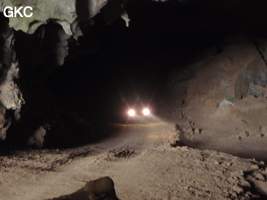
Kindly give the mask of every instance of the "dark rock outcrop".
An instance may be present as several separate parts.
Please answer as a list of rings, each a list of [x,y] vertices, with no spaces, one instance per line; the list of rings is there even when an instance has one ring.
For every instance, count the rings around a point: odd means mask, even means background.
[[[11,123],[11,119],[8,110],[13,110],[18,114],[24,102],[24,98],[23,100],[22,94],[18,86],[15,81],[19,76],[19,69],[15,51],[14,48],[14,33],[12,29],[8,25],[8,19],[5,19],[1,14],[0,19],[0,28],[1,26],[0,33],[0,139],[6,139],[6,133]]]
[[[88,37],[86,28],[80,29],[80,23],[91,26],[92,18],[96,15],[103,9],[103,16],[108,23],[113,22],[117,17],[122,16],[128,24],[128,17],[126,11],[126,1],[122,0],[118,1],[112,1],[82,0],[78,1],[72,0],[61,2],[53,0],[45,1],[28,1],[6,0],[0,6],[1,12],[5,6],[32,6],[32,17],[28,18],[5,18],[1,13],[0,26],[0,127],[0,138],[5,140],[7,130],[14,120],[14,126],[11,130],[13,138],[16,138],[36,147],[41,147],[48,132],[68,133],[77,130],[77,123],[75,119],[71,119],[71,111],[64,112],[57,100],[45,86],[47,80],[51,74],[64,64],[65,58],[68,55],[69,47],[73,49],[70,56],[74,56],[79,52],[84,52],[84,49],[79,51],[80,46],[78,38],[84,34]],[[64,123],[68,123],[68,130],[66,130]],[[21,132],[17,137],[16,132]],[[14,80],[19,80],[17,84]],[[86,132],[83,127],[82,132]],[[113,20],[108,22],[109,18]],[[68,116],[63,116],[67,113]]]
[[[104,177],[91,181],[89,181],[84,187],[73,193],[69,195],[66,195],[56,198],[50,200],[119,200],[116,195],[114,184],[113,180],[109,177]]]

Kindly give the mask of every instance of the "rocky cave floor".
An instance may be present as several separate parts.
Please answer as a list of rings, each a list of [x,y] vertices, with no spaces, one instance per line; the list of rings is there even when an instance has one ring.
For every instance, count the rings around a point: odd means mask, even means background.
[[[0,169],[1,199],[11,199],[15,200],[24,199],[31,200],[56,198],[76,200],[89,198],[81,196],[63,196],[59,196],[72,193],[83,187],[86,182],[105,176],[109,176],[114,180],[116,193],[119,199],[144,199],[148,200],[177,199],[265,199],[267,186],[266,180],[267,168],[264,162],[259,160],[242,158],[214,150],[201,150],[188,147],[179,139],[179,132],[184,131],[190,134],[187,128],[165,120],[157,119],[150,123],[121,125],[115,124],[117,132],[111,137],[95,143],[67,149],[25,149],[6,152],[0,156],[1,165]],[[200,132],[196,129],[194,134],[191,130],[192,136]],[[234,138],[230,138],[223,142],[228,142]]]

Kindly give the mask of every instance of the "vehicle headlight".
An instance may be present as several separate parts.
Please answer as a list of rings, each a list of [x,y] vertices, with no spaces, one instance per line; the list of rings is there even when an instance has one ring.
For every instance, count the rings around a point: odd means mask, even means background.
[[[128,111],[128,115],[131,117],[135,116],[135,110],[131,109]]]
[[[150,114],[150,110],[148,108],[144,108],[146,109],[142,109],[144,110],[142,111],[144,116],[148,116]]]

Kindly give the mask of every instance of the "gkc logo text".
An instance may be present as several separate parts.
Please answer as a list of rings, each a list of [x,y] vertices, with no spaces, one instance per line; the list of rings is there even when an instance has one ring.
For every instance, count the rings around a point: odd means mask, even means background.
[[[27,18],[32,17],[33,13],[31,11],[34,9],[30,6],[27,6],[23,7],[25,6],[16,7],[6,6],[3,11],[4,16],[7,17],[25,17]]]

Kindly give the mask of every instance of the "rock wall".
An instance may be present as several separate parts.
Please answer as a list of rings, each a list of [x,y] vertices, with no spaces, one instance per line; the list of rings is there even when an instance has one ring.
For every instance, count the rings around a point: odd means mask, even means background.
[[[24,100],[21,92],[15,81],[19,76],[19,70],[18,65],[19,65],[17,60],[16,55],[14,48],[14,33],[12,29],[8,25],[8,20],[1,17],[0,22],[0,40],[1,44],[0,61],[0,73],[1,71],[0,82],[0,139],[6,139],[6,133],[11,123],[11,121],[8,110],[14,110],[17,115],[23,104],[24,104]]]
[[[21,30],[26,33],[32,34],[40,26],[47,23],[47,21],[54,21],[62,26],[66,34],[71,35],[75,32],[77,24],[81,22],[89,21],[97,14],[101,11],[103,14],[104,18],[107,23],[111,24],[116,18],[121,16],[126,22],[128,24],[129,20],[128,16],[126,12],[126,5],[129,0],[66,0],[62,1],[54,0],[48,0],[44,1],[38,0],[4,0],[0,5],[0,11],[4,12],[3,11],[6,6],[16,7],[25,6],[31,6],[32,10],[31,13],[34,14],[30,17],[26,17],[22,18],[18,17],[10,17],[9,26],[17,30]],[[102,10],[103,6],[105,8]]]
[[[266,108],[267,102],[267,67],[265,62],[265,58],[254,43],[252,38],[232,43],[223,47],[221,52],[217,54],[215,50],[211,49],[208,54],[204,53],[202,59],[195,62],[187,66],[181,70],[176,69],[171,71],[169,77],[176,102],[177,107],[183,114],[182,118],[195,122],[194,128],[196,127],[218,133],[222,132],[237,135],[241,132],[245,132],[257,137],[263,137],[267,135],[267,128],[266,121],[267,112]]]
[[[61,23],[65,29],[67,33],[71,34],[69,24],[73,22],[76,17],[75,4],[75,0],[66,0],[62,1],[52,0],[41,1],[37,0],[27,0],[23,1],[19,0],[4,0],[0,5],[0,11],[3,11],[4,7],[9,6],[13,7],[18,6],[30,6],[34,9],[31,12],[33,13],[32,17],[27,18],[13,17],[10,18],[9,26],[17,30],[21,30],[24,32],[32,34],[41,25],[46,23],[50,19],[54,19]]]
[[[12,0],[5,0],[0,3],[0,11],[3,11],[6,6],[16,7],[23,6],[30,6],[33,8],[32,13],[32,17],[14,17],[6,18],[0,13],[0,117],[0,139],[4,140],[7,136],[7,132],[11,124],[15,124],[11,131],[11,136],[17,140],[32,146],[38,147],[42,147],[47,133],[53,131],[61,134],[73,134],[70,132],[80,129],[82,133],[88,134],[89,124],[82,125],[79,120],[75,119],[74,114],[67,110],[64,111],[44,85],[49,76],[65,63],[65,58],[69,53],[70,47],[71,57],[85,51],[80,49],[79,38],[84,34],[89,38],[85,28],[81,31],[80,24],[87,28],[95,23],[91,19],[101,11],[105,21],[110,24],[118,17],[122,17],[128,25],[129,21],[126,11],[125,12],[127,0],[72,0],[60,1],[54,0],[42,1],[34,0],[30,1]],[[82,127],[86,126],[88,128],[78,128],[78,125]],[[60,140],[65,140],[59,136]]]

